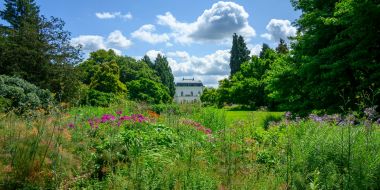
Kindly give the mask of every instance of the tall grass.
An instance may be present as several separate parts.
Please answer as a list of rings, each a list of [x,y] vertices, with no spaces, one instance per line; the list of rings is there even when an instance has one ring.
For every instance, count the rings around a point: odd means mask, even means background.
[[[149,105],[138,106],[135,102],[103,108],[84,107],[71,109],[68,114],[43,115],[31,118],[23,118],[13,115],[1,116],[0,127],[1,140],[0,181],[2,189],[28,188],[63,189],[235,189],[379,189],[380,173],[380,132],[378,124],[364,125],[341,125],[331,122],[318,122],[306,119],[299,121],[279,120],[279,114],[261,113],[259,115],[247,113],[245,119],[236,118],[229,120],[227,111],[210,108],[203,108],[198,105],[184,105],[175,110],[169,109],[162,110],[161,115],[153,114]],[[126,115],[141,113],[149,119],[145,122],[129,122],[117,125],[120,110]],[[90,126],[88,120],[95,117],[100,117],[104,114],[113,114],[117,118],[100,124],[97,128]]]

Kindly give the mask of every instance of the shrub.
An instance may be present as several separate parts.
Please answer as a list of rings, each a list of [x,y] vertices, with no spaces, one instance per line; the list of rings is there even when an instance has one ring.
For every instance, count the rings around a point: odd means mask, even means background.
[[[0,104],[3,110],[6,111],[14,110],[18,113],[23,113],[29,110],[35,110],[39,108],[47,109],[52,104],[53,98],[51,94],[48,90],[43,90],[32,84],[22,79],[16,77],[12,77],[4,75],[0,75],[0,96],[2,100],[0,100]]]
[[[88,90],[87,97],[83,100],[83,104],[85,104],[93,106],[97,106],[106,107],[110,105],[111,103],[116,101],[115,94],[111,93],[107,93],[99,91],[93,89],[89,89],[91,90]]]
[[[166,112],[166,113],[171,112],[169,113],[179,114],[180,110],[179,112],[179,105],[177,104],[155,104],[157,105],[152,105],[152,110],[157,113],[160,114]]]

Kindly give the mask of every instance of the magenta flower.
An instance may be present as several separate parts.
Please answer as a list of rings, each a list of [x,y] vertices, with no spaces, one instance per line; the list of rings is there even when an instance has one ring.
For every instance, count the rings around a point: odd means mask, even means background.
[[[116,111],[117,116],[118,115],[121,115],[122,113],[122,111],[120,110],[118,111]]]
[[[75,125],[72,123],[71,123],[67,125],[69,126],[67,127],[71,128],[75,128]]]

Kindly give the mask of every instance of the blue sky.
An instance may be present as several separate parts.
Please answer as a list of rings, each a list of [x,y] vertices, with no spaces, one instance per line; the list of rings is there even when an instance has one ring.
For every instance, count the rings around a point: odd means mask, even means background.
[[[139,58],[147,53],[153,60],[158,52],[168,57],[170,65],[177,80],[183,77],[194,77],[200,79],[208,86],[217,86],[217,81],[227,76],[229,72],[229,51],[231,47],[232,34],[235,32],[244,36],[253,55],[258,53],[263,42],[275,47],[280,37],[284,38],[295,35],[296,30],[291,24],[302,14],[294,10],[289,0],[245,0],[229,1],[195,0],[180,1],[168,0],[122,0],[37,0],[42,15],[60,17],[66,22],[65,28],[72,33],[72,44],[77,45],[82,45],[85,53],[99,49],[113,49],[119,54]]]

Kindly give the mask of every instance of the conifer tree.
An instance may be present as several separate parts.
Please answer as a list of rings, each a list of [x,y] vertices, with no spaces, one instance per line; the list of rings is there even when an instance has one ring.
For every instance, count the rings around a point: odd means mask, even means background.
[[[156,59],[155,62],[154,68],[161,80],[162,84],[168,88],[170,96],[173,97],[175,93],[174,78],[173,74],[166,57],[159,54],[158,54]]]
[[[281,37],[280,42],[277,47],[276,49],[277,53],[284,54],[288,53],[289,51],[289,50],[286,43],[285,42]]]
[[[231,76],[240,70],[240,67],[243,62],[248,61],[250,57],[249,56],[250,52],[247,47],[243,37],[242,36],[238,36],[235,32],[233,36],[232,47],[230,53],[231,53],[230,64],[231,72]]]

